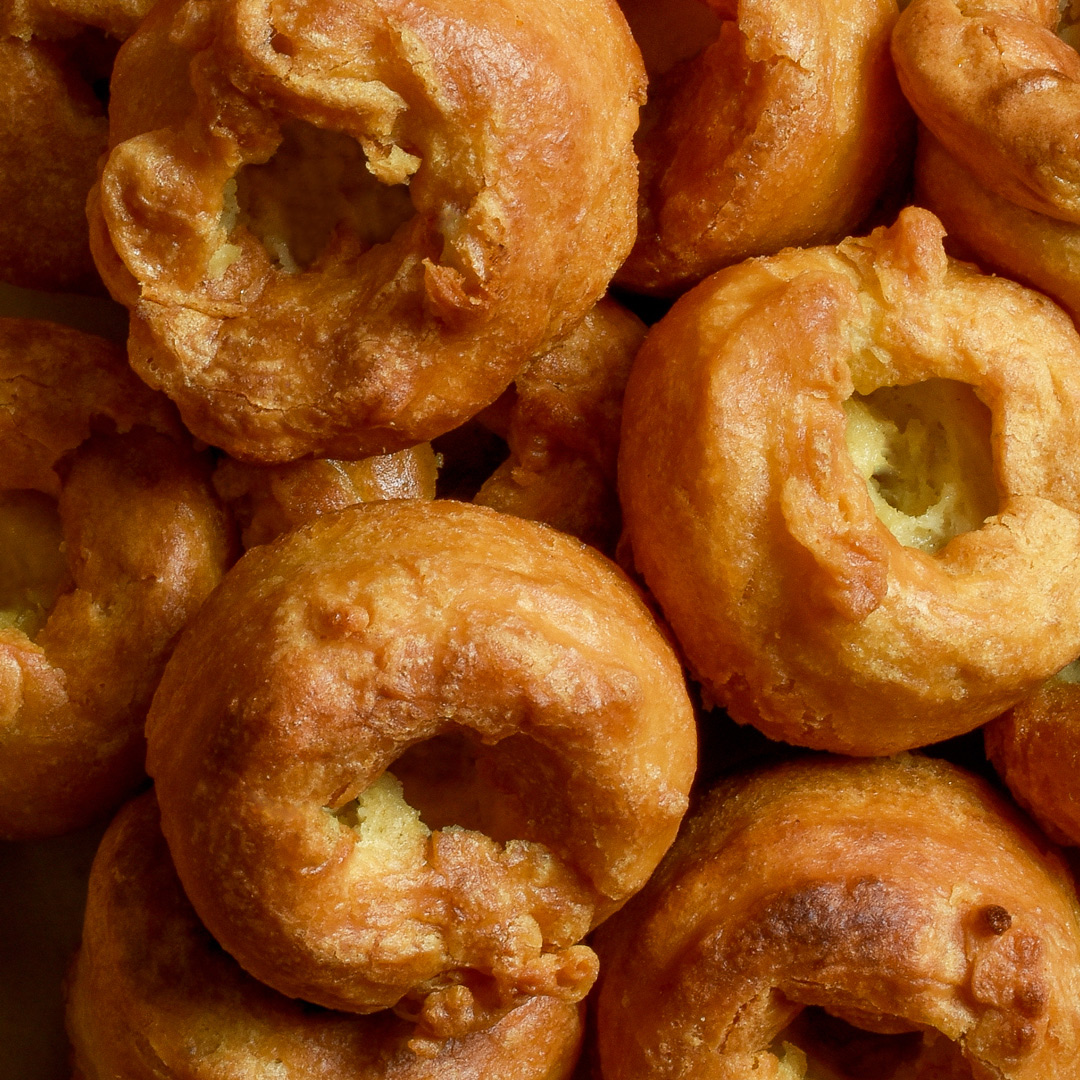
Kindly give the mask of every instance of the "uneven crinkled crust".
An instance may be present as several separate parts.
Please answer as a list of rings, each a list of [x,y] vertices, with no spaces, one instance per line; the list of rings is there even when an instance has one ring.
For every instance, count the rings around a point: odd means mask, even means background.
[[[90,204],[92,247],[109,290],[132,309],[131,361],[142,377],[174,398],[192,431],[240,458],[278,462],[309,454],[350,458],[398,449],[452,428],[496,398],[530,357],[573,326],[597,300],[632,243],[637,170],[631,143],[644,83],[639,53],[613,0],[583,0],[544,6],[453,0],[416,4],[393,0],[331,5],[228,0],[211,8],[177,1],[159,6],[127,43],[117,60],[110,114],[112,150]],[[284,126],[300,123],[349,136],[362,146],[369,171],[385,185],[407,184],[414,211],[386,241],[371,245],[352,228],[338,228],[311,264],[291,273],[232,210],[226,190],[246,164],[267,162],[282,144]]]
[[[430,444],[425,443],[388,455],[378,455],[351,461],[319,458],[296,461],[275,466],[250,464],[223,456],[214,472],[214,486],[239,526],[244,549],[264,543],[319,516],[363,502],[392,499],[435,498],[438,462]]]
[[[893,36],[892,51],[901,87],[922,121],[958,161],[974,174],[982,186],[1023,208],[1080,224],[1080,159],[1075,134],[1080,115],[1080,56],[1054,33],[1060,17],[1058,0],[914,0],[901,15]]]
[[[1015,798],[1040,824],[1049,837],[1061,843],[1080,846],[1080,793],[1077,789],[1076,778],[1080,760],[1080,684],[1054,678],[1041,687],[1029,698],[983,728],[987,755]]]
[[[51,289],[101,289],[90,253],[85,210],[86,197],[95,180],[98,157],[107,149],[107,122],[103,105],[95,99],[88,81],[80,77],[72,54],[78,50],[79,42],[48,43],[0,36],[0,201],[4,209],[0,222],[0,280],[25,287]]]
[[[552,525],[611,554],[621,526],[615,481],[622,399],[632,363],[646,330],[638,317],[609,298],[603,298],[569,335],[531,363],[505,394],[480,416],[480,421],[506,439],[511,454],[482,485],[474,501],[499,511]]]
[[[906,756],[863,762],[814,757],[729,780],[709,795],[644,891],[597,933],[596,943],[602,961],[597,1024],[602,1080],[702,1080],[737,1080],[757,1076],[801,1078],[804,1072],[778,1070],[785,1030],[803,1006],[817,1006],[863,1030],[882,1033],[923,1032],[919,1053],[938,1057],[942,1071],[905,1064],[905,1076],[1064,1080],[1074,1077],[1080,1044],[1080,910],[1065,864],[988,786],[947,763]]]
[[[916,166],[916,200],[939,216],[948,232],[950,242],[961,244],[968,257],[976,258],[985,269],[996,271],[1047,293],[1072,313],[1074,320],[1080,318],[1080,225],[1030,210],[988,190],[927,131],[920,132]]]
[[[241,1080],[282,1075],[294,1080],[526,1080],[565,1080],[572,1071],[583,1027],[580,1006],[537,997],[507,1015],[493,1029],[439,1045],[411,1047],[414,1025],[389,1013],[361,1017],[323,1010],[281,996],[248,976],[221,950],[198,921],[178,882],[160,831],[154,797],[148,794],[124,809],[106,833],[92,872],[82,945],[67,984],[67,1023],[74,1050],[75,1076],[82,1080],[121,1076],[128,1080]]]
[[[0,8],[0,198],[0,280],[27,288],[101,293],[102,286],[90,252],[85,200],[96,179],[98,160],[109,146],[104,88],[107,84],[118,42],[129,34],[149,7],[149,0],[6,0]]]
[[[632,586],[601,555],[557,531],[460,502],[368,503],[325,518],[244,556],[204,608],[171,661],[148,718],[149,764],[161,805],[164,831],[189,897],[210,930],[250,973],[290,995],[364,1013],[395,1005],[437,1038],[481,1028],[532,993],[578,1001],[595,978],[595,959],[581,937],[642,885],[676,833],[696,764],[695,727],[680,668]]]
[[[136,380],[115,345],[73,330],[26,320],[0,320],[0,492],[37,492],[57,500],[69,581],[32,637],[17,626],[0,627],[0,837],[23,838],[56,834],[78,827],[113,809],[144,777],[143,719],[166,658],[183,624],[221,578],[232,552],[229,534],[210,486],[207,463],[194,454],[168,402]]]
[[[920,746],[974,728],[1021,699],[1080,652],[1080,429],[1080,339],[1068,317],[1045,297],[945,258],[940,224],[925,211],[909,208],[894,227],[829,248],[787,252],[721,272],[684,296],[651,332],[636,360],[625,400],[619,478],[624,517],[637,563],[704,686],[738,719],[788,742],[859,754],[878,754]],[[879,519],[846,445],[845,401],[855,392],[945,378],[970,385],[991,416],[989,440],[999,511],[932,554],[901,545]]]
[[[709,0],[724,21],[718,37],[693,58],[652,79],[636,147],[642,163],[638,240],[616,281],[634,290],[675,296],[713,271],[751,256],[771,254],[784,247],[836,241],[856,229],[886,190],[902,181],[910,151],[912,116],[898,88],[888,50],[897,11],[894,0]]]

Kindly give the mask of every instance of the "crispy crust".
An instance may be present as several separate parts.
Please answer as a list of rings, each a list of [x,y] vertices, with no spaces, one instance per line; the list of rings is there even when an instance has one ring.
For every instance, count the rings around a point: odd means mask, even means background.
[[[921,1032],[919,1055],[935,1057],[925,1072],[908,1059],[903,1075],[1052,1080],[1073,1077],[1080,1044],[1080,908],[1062,861],[984,783],[943,762],[903,756],[864,762],[813,757],[728,781],[707,797],[646,889],[598,933],[596,942],[603,964],[596,1023],[603,1079],[767,1076],[801,1077],[802,1071],[778,1071],[781,1033],[804,1006],[818,1006],[864,1030],[883,1033]]]
[[[168,653],[181,627],[221,577],[232,550],[223,517],[210,488],[206,463],[194,455],[166,399],[147,391],[133,376],[114,345],[72,330],[23,320],[0,320],[0,439],[6,450],[0,466],[0,490],[34,490],[57,498],[71,586],[57,598],[42,629],[32,639],[16,627],[0,629],[0,837],[25,838],[61,833],[90,821],[115,807],[143,779],[143,718]]]
[[[319,516],[359,503],[392,499],[435,498],[438,461],[428,442],[390,455],[380,455],[352,461],[318,458],[271,466],[254,465],[223,457],[214,473],[214,486],[240,527],[244,549],[264,543]]]
[[[911,116],[898,87],[889,54],[889,38],[897,13],[894,0],[741,0],[709,0],[724,20],[719,37],[693,58],[652,81],[636,145],[642,166],[638,240],[616,280],[629,289],[675,296],[719,268],[788,246],[836,241],[860,224],[889,184],[898,181],[910,154]]]
[[[788,742],[858,754],[879,754],[919,746],[974,728],[1021,699],[1080,652],[1080,473],[1074,448],[1080,443],[1080,340],[1065,313],[1042,296],[945,258],[940,225],[928,212],[909,208],[894,227],[830,248],[788,252],[721,272],[681,299],[645,341],[627,386],[620,464],[620,493],[635,559],[703,684],[736,718]],[[932,554],[901,545],[882,523],[847,448],[844,403],[851,395],[935,378],[969,383],[989,412],[998,512]]]
[[[916,165],[916,199],[939,216],[949,233],[950,241],[958,242],[983,265],[1047,293],[1070,311],[1075,319],[1080,318],[1080,225],[1029,210],[987,189],[925,129],[920,134]]]
[[[1077,788],[1076,778],[1080,764],[1080,684],[1052,679],[1027,699],[984,727],[986,751],[995,768],[1021,806],[1028,810],[1050,837],[1060,843],[1080,846],[1080,792]]]
[[[76,36],[86,27],[96,28],[116,40],[122,40],[129,36],[152,5],[152,0],[6,0],[0,12],[0,34],[28,41],[33,37],[51,40],[59,40]]]
[[[583,1030],[580,1007],[546,998],[533,998],[487,1031],[435,1046],[412,1046],[414,1026],[388,1013],[366,1017],[330,1012],[282,997],[250,977],[210,938],[184,896],[159,829],[157,807],[150,793],[123,809],[104,838],[92,870],[82,945],[69,977],[67,1023],[74,1050],[76,1080],[98,1080],[121,1076],[128,1080],[246,1080],[280,1073],[296,1080],[385,1080],[563,1080],[571,1074]]]
[[[901,87],[921,120],[944,146],[990,191],[1030,210],[1080,224],[1080,156],[1076,148],[1075,133],[1080,112],[1080,56],[1054,33],[1060,17],[1058,0],[914,0],[901,15],[894,32],[892,50]]]
[[[348,458],[396,450],[454,427],[498,396],[532,355],[573,326],[597,300],[633,240],[636,170],[631,141],[644,84],[640,58],[614,0],[581,0],[522,11],[513,3],[443,0],[419,5],[396,0],[335,5],[229,0],[208,10],[176,1],[157,8],[118,56],[110,113],[112,150],[90,205],[92,247],[109,289],[133,311],[130,359],[141,376],[173,397],[192,431],[240,458],[276,462],[311,454]],[[227,224],[225,186],[247,165],[272,158],[290,121],[345,134],[363,145],[368,170],[384,185],[407,185],[414,212],[385,243],[368,244],[350,228],[338,229],[309,268],[289,273],[245,224]],[[576,46],[588,34],[587,54]]]
[[[98,157],[107,149],[107,122],[105,111],[80,72],[73,55],[80,47],[80,40],[56,43],[0,37],[0,202],[5,210],[0,218],[0,280],[29,288],[89,290],[101,288],[90,253],[85,208],[86,196],[94,182]]]
[[[508,441],[509,456],[483,484],[475,499],[478,504],[559,528],[611,554],[621,526],[615,482],[622,400],[631,365],[646,331],[641,320],[610,298],[603,298],[570,334],[530,364],[506,394],[480,416],[480,420]]]
[[[604,558],[564,534],[468,504],[441,501],[373,503],[343,511],[245,555],[204,609],[174,656],[148,716],[149,768],[157,783],[164,830],[189,896],[208,927],[252,974],[287,994],[364,1013],[396,1004],[439,1038],[484,1026],[532,993],[579,1000],[596,976],[592,951],[576,942],[642,884],[674,836],[696,765],[694,724],[680,669],[634,590]],[[388,768],[405,784],[405,799],[422,809],[431,831],[394,791]],[[374,826],[376,797],[391,809],[392,826]]]

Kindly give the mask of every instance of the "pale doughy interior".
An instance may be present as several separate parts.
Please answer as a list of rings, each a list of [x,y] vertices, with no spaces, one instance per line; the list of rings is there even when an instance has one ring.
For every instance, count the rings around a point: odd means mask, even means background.
[[[63,548],[62,530],[55,500],[35,491],[0,491],[0,628],[18,629],[32,639],[43,626],[57,597],[70,586],[70,574]]]
[[[843,404],[847,418],[846,437],[849,451],[859,473],[864,477],[878,517],[902,544],[933,554],[945,546],[953,537],[980,527],[998,508],[991,443],[991,417],[988,409],[979,401],[971,387],[951,380],[934,379],[908,386],[881,388],[865,396],[855,394]]]
[[[441,734],[413,745],[393,763],[393,767],[362,793],[333,812],[339,821],[355,830],[362,845],[376,849],[383,841],[409,851],[409,858],[419,857],[432,831],[464,830],[482,833],[499,844],[514,840],[521,822],[521,804],[535,799],[536,793],[529,794],[528,785],[514,784],[513,779],[526,762],[532,762],[536,776],[551,776],[557,765],[549,751],[525,736],[511,736],[487,747],[464,729],[451,728]],[[549,815],[557,812],[553,806],[547,807]]]
[[[351,234],[365,249],[390,238],[399,225],[414,215],[407,184],[388,185],[375,178],[360,144],[349,136],[295,120],[282,125],[283,142],[266,163],[245,165],[226,186],[221,224],[227,240],[215,251],[210,264],[211,277],[219,277],[242,253],[233,231],[242,225],[261,241],[274,262],[287,273],[299,273],[313,264],[339,228]]]
[[[358,841],[352,858],[372,862],[386,870],[412,866],[422,861],[431,831],[420,818],[420,813],[406,801],[401,784],[391,772],[386,772],[359,795],[334,814],[341,823],[354,829]]]

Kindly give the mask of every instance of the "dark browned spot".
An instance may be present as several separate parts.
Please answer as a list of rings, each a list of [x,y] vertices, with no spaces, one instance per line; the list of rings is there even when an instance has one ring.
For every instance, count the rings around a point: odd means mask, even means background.
[[[989,905],[982,910],[981,917],[983,925],[993,934],[1000,935],[1008,931],[1012,924],[1012,917],[1008,911],[999,905]]]

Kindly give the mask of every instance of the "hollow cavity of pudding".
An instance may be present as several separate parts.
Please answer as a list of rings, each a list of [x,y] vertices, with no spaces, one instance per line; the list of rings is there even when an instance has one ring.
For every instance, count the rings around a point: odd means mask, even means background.
[[[55,499],[35,491],[12,490],[0,492],[0,629],[16,629],[32,638],[42,629],[56,598],[72,584],[63,545],[63,532]]]
[[[991,414],[969,385],[946,379],[933,379],[907,386],[883,387],[865,395],[855,394],[845,402],[847,449],[865,482],[878,517],[901,544],[934,554],[956,536],[978,528],[999,509],[991,441]]]
[[[776,1037],[769,1050],[778,1062],[777,1080],[972,1080],[973,1073],[959,1046],[936,1030],[923,1031],[890,1017],[877,1018],[879,1030],[872,1031],[835,1016],[820,1006],[801,1007],[790,1002],[778,991],[774,991],[775,1006],[782,1015],[788,1008],[797,1010],[796,1015]]]
[[[384,178],[376,177],[359,142],[343,133],[325,129],[295,119],[282,124],[282,142],[266,163],[244,165],[225,186],[221,226],[226,239],[211,257],[210,276],[217,279],[241,256],[242,248],[234,241],[236,228],[245,228],[263,244],[274,265],[291,275],[309,269],[332,243],[347,238],[364,250],[389,240],[398,227],[414,215],[406,180],[419,161],[404,153],[398,173],[405,182],[389,182],[395,177],[384,171]]]
[[[344,824],[355,825],[369,813],[369,799],[383,809],[398,805],[398,818],[414,820],[419,829],[408,831],[427,836],[433,831],[456,829],[482,833],[501,846],[521,835],[530,823],[544,822],[544,828],[558,830],[568,828],[567,809],[549,796],[551,791],[565,789],[570,779],[566,766],[553,751],[524,735],[512,735],[488,746],[468,730],[457,728],[412,746],[399,757],[375,784],[342,805],[343,792],[330,809]]]

